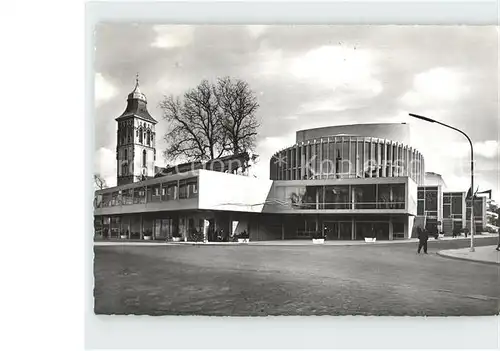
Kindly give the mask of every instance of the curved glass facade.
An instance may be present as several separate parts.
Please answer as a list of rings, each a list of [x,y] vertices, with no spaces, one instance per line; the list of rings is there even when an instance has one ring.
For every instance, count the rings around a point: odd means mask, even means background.
[[[418,184],[423,184],[425,175],[424,158],[416,149],[404,144],[385,139],[349,136],[330,136],[298,143],[293,146],[277,152],[270,160],[270,180],[338,179],[343,178],[375,178],[408,176]]]

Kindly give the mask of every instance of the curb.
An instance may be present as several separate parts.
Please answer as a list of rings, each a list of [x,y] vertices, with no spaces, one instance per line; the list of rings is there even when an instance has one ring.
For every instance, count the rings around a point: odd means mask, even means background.
[[[443,251],[439,251],[438,250],[437,255],[444,258],[456,260],[465,261],[476,263],[491,265],[496,266],[500,266],[500,263],[498,263],[490,261],[486,261],[482,260],[472,259],[450,255],[442,252]]]

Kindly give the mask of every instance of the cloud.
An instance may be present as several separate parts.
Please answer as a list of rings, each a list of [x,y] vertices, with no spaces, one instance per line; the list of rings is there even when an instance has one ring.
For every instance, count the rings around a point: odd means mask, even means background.
[[[334,90],[338,88],[367,94],[370,96],[377,96],[383,89],[383,85],[372,76],[376,69],[375,58],[372,52],[368,50],[341,46],[323,46],[309,51],[305,54],[294,59],[291,63],[290,71],[298,80],[309,80]]]
[[[498,141],[494,140],[487,140],[485,141],[473,142],[474,151],[474,155],[477,159],[478,156],[485,158],[491,159],[495,158],[498,154],[499,150],[499,145]],[[467,142],[452,142],[446,147],[441,149],[441,153],[448,156],[458,158],[465,158],[469,159],[470,155],[470,144]]]
[[[344,104],[334,97],[316,100],[308,102],[301,105],[300,110],[301,113],[329,111],[342,111],[348,109],[349,107],[348,105]]]
[[[95,154],[94,165],[95,173],[100,174],[102,178],[104,178],[108,187],[115,186],[116,184],[116,153],[108,148],[102,147],[97,150]]]
[[[405,104],[411,106],[417,106],[442,103],[453,103],[469,92],[469,88],[466,83],[465,75],[457,69],[451,68],[438,67],[419,74],[415,75],[413,82],[413,89],[405,94],[400,100]]]
[[[156,48],[169,49],[186,46],[190,44],[193,40],[194,28],[193,26],[185,25],[157,25],[153,27],[153,28],[156,33],[156,37],[151,45]]]
[[[104,77],[101,73],[95,73],[95,101],[97,106],[111,99],[116,96],[117,92],[117,88],[116,88],[108,81]]]
[[[494,158],[498,155],[499,151],[499,142],[496,140],[487,140],[487,141],[476,143],[474,145],[474,154],[482,156],[486,158]]]

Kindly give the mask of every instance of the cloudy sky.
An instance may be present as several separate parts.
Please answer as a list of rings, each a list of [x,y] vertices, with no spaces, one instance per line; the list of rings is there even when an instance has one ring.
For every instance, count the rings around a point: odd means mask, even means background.
[[[167,127],[158,105],[164,95],[179,95],[204,79],[212,80],[227,75],[247,81],[256,93],[260,106],[258,114],[261,124],[257,148],[261,160],[253,172],[260,177],[268,177],[269,158],[276,150],[294,144],[295,130],[341,124],[385,122],[405,122],[411,124],[412,143],[426,158],[426,170],[442,174],[449,189],[466,191],[469,183],[469,145],[464,137],[450,129],[408,118],[408,112],[426,115],[466,131],[474,142],[477,174],[476,182],[481,190],[494,189],[494,197],[498,199],[499,126],[498,117],[498,31],[496,27],[435,26],[176,26],[133,24],[100,24],[95,31],[96,172],[102,173],[109,185],[116,185],[116,163],[115,159],[116,125],[114,119],[125,110],[127,94],[134,88],[135,74],[139,71],[141,88],[148,98],[148,110],[158,120],[157,135],[163,134]],[[161,151],[165,146],[162,140],[157,146],[158,165],[163,165]]]

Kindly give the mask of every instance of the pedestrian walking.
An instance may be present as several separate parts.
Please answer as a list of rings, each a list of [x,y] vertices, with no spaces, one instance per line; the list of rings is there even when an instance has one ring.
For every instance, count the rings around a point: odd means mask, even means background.
[[[498,251],[500,251],[500,228],[497,229],[498,239],[498,243],[496,249]]]
[[[423,247],[424,253],[425,254],[427,254],[427,249],[428,235],[427,231],[423,228],[419,226],[418,228],[417,226],[417,230],[419,242],[417,253],[419,255]]]

